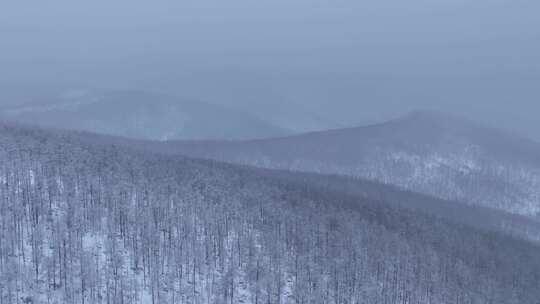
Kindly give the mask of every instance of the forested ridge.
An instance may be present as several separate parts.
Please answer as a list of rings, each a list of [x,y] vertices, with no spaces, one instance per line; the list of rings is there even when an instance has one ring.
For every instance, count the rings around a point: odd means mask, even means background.
[[[164,149],[193,156],[265,168],[343,175],[373,180],[436,197],[458,201],[536,218],[540,216],[540,144],[505,131],[480,125],[466,119],[435,112],[415,112],[397,119],[378,124],[360,127],[321,131],[286,137],[245,141],[180,141],[163,143]]]
[[[392,201],[400,197],[340,190],[290,173],[271,174],[266,171],[145,151],[124,144],[118,145],[79,133],[41,130],[3,123],[0,130],[0,303],[274,303],[502,303],[537,303],[540,296],[540,249],[536,244],[516,239],[501,233],[404,207]]]

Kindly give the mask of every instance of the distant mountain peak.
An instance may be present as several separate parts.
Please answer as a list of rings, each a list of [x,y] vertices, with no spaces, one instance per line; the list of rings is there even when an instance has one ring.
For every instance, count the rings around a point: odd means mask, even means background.
[[[505,132],[483,125],[463,116],[445,112],[428,110],[421,110],[411,112],[399,118],[381,124],[391,131],[399,133],[404,133],[418,136],[427,135],[439,137],[445,135],[470,137],[471,136],[486,136],[490,137],[503,135]],[[508,136],[509,134],[504,135]]]
[[[16,106],[0,108],[0,118],[18,122],[53,128],[85,131],[141,139],[163,140],[184,139],[246,139],[271,137],[288,135],[290,132],[249,114],[218,105],[167,95],[135,90],[81,90],[77,89],[41,96],[38,100]]]
[[[443,123],[464,123],[473,124],[473,122],[464,117],[449,113],[440,111],[432,110],[415,110],[397,119],[403,121],[416,121],[432,123],[440,124]]]

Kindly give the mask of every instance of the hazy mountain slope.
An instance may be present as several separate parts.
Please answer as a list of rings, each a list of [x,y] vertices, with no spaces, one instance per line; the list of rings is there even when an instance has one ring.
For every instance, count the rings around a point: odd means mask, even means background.
[[[266,177],[277,178],[282,183],[307,183],[319,189],[375,199],[384,198],[386,202],[402,208],[411,209],[470,226],[486,230],[509,234],[518,238],[536,241],[540,240],[540,222],[534,219],[478,205],[474,207],[462,201],[440,199],[433,196],[401,189],[393,185],[356,177],[348,177],[343,175],[312,173],[287,170],[263,169],[250,166],[240,166],[234,165],[236,169],[256,171],[259,178]],[[68,134],[76,134],[79,142],[96,146],[104,146],[111,145],[115,147],[121,147],[136,151],[145,151],[170,156],[178,156],[177,147],[171,145],[167,142],[136,140],[119,137],[83,132],[76,133],[70,132]]]
[[[540,272],[540,247],[499,234],[399,206],[397,202],[404,193],[372,182],[361,191],[354,185],[348,190],[341,179],[269,171],[141,151],[137,144],[111,144],[112,139],[69,132],[53,132],[2,124],[0,128],[0,198],[0,296],[3,302],[50,303],[376,303],[534,303],[540,295],[537,285]],[[434,199],[430,205],[441,203]]]
[[[244,113],[234,111],[220,106],[180,99],[173,97],[137,91],[74,91],[56,96],[50,96],[29,104],[0,109],[0,116],[10,120],[57,128],[87,131],[136,138],[160,140],[175,139],[244,139],[269,137],[288,134],[285,130],[277,127]]]
[[[432,112],[417,112],[396,120],[372,126],[326,131],[275,139],[238,142],[181,142],[171,143],[169,149],[190,155],[262,167],[339,174],[367,178],[399,186],[408,189],[449,199],[466,201],[484,206],[497,208],[519,214],[534,215],[540,213],[540,144],[500,131],[483,127],[466,120]]]

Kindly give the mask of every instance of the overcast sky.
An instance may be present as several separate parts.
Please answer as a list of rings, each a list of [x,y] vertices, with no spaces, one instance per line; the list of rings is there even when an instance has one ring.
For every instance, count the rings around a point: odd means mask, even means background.
[[[77,1],[73,0],[23,1],[6,0],[0,3],[0,87],[4,92],[45,88],[124,88],[166,92],[255,111],[265,104],[274,107],[288,107],[292,104],[342,125],[362,124],[394,117],[414,109],[433,109],[453,112],[491,124],[511,129],[540,140],[540,0],[311,0],[173,0],[169,1],[117,0]]]

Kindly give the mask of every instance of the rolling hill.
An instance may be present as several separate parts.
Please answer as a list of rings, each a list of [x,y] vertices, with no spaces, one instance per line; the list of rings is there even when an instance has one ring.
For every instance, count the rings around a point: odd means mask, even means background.
[[[540,144],[503,131],[485,127],[465,119],[434,112],[416,112],[385,123],[362,127],[316,132],[280,138],[245,141],[188,141],[167,143],[167,149],[182,154],[266,168],[345,175],[364,178],[398,186],[402,188],[447,199],[462,201],[524,215],[537,216],[540,212]]]
[[[271,137],[289,134],[286,130],[263,121],[247,114],[216,105],[177,98],[172,96],[162,95],[139,91],[76,90],[72,90],[61,94],[45,96],[27,102],[23,104],[0,108],[0,117],[7,120],[61,129],[79,130],[134,138],[158,140],[185,139],[245,139]]]

